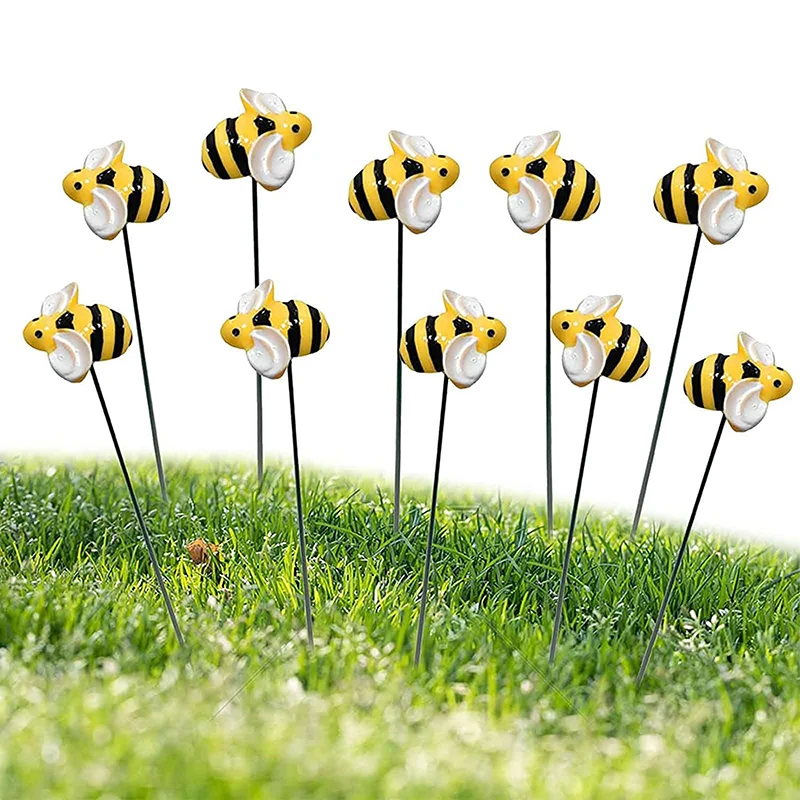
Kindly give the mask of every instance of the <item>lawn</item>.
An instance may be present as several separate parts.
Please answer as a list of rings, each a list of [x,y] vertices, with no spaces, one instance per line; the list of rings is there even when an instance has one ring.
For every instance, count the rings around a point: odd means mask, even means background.
[[[413,668],[413,648],[425,537],[427,492],[409,493],[400,537],[392,537],[391,497],[380,486],[311,473],[304,484],[317,649],[306,652],[291,471],[273,466],[259,492],[251,472],[235,464],[168,464],[171,506],[161,505],[155,471],[136,464],[132,472],[187,642],[180,651],[162,605],[116,463],[0,464],[0,796],[31,798],[393,798],[797,798],[800,788],[800,555],[695,535],[644,684],[637,694],[634,681],[677,545],[678,531],[646,530],[631,541],[626,521],[593,510],[576,535],[559,659],[552,670],[546,662],[569,509],[559,510],[556,537],[543,532],[542,509],[500,499],[446,492],[442,495],[423,666]],[[185,546],[199,537],[220,545],[221,559],[195,566]]]

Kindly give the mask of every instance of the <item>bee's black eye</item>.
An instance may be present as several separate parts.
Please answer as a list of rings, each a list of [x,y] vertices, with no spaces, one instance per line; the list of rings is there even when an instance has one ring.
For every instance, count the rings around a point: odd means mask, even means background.
[[[77,173],[81,171],[80,168],[73,170],[74,173]]]
[[[773,384],[775,388],[780,388],[782,384],[781,380],[777,379],[773,381]]]
[[[778,367],[775,368],[779,370],[780,371],[785,371],[784,368]]]
[[[82,187],[82,183],[80,182],[75,182],[73,185],[75,190],[80,190]]]
[[[495,330],[493,329],[489,329],[487,332],[487,336],[490,338],[494,338],[494,337],[496,334]]]
[[[300,125],[296,124],[293,124],[291,130],[295,133],[299,133],[300,131]]]
[[[505,155],[502,157],[507,159],[512,157],[511,156],[510,154],[509,154]]]
[[[564,320],[561,324],[562,329],[567,330],[570,326],[569,322],[565,321]]]
[[[750,174],[754,176],[758,176],[758,173],[756,172],[751,171]]]
[[[440,158],[446,158],[446,155],[440,154],[437,156]]]
[[[569,309],[568,310],[567,308],[566,313],[573,313],[573,310]]]
[[[749,193],[751,194],[755,194],[757,191],[757,187],[754,185],[750,185],[748,188]]]
[[[39,320],[39,317],[37,317],[30,320],[33,322],[35,322]]]
[[[234,337],[238,337],[240,333],[240,330],[237,328],[233,328],[231,332]]]
[[[445,168],[441,168],[439,171],[440,176],[445,177],[448,175],[448,170]]]
[[[295,115],[299,112],[293,111],[288,112],[293,115]]]
[[[237,316],[235,315],[233,315],[229,317],[229,321],[232,320]]]
[[[494,320],[495,318],[491,316],[490,316],[485,317],[489,320]]]
[[[42,338],[43,334],[41,330],[38,330],[34,332],[35,338],[39,339]]]
[[[506,177],[510,174],[510,170],[508,168],[504,168],[501,170],[501,174],[505,177]]]

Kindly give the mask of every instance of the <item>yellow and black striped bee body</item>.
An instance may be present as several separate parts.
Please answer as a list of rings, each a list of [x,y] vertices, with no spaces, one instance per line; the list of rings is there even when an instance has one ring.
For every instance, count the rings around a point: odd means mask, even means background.
[[[683,164],[668,173],[659,181],[654,194],[654,206],[661,216],[669,222],[684,224],[697,224],[708,239],[716,245],[726,242],[735,235],[742,226],[746,209],[758,204],[767,196],[769,188],[765,179],[757,173],[748,170],[746,159],[740,151],[725,146],[713,138],[706,141],[707,161],[700,164]]]
[[[300,300],[280,301],[274,300],[274,283],[270,280],[266,280],[253,290],[244,294],[239,303],[238,313],[228,318],[223,324],[220,332],[224,341],[230,345],[246,351],[251,364],[259,373],[269,378],[278,378],[283,374],[291,359],[312,354],[321,350],[329,339],[330,330],[326,317],[316,308]]]
[[[376,159],[368,164],[355,176],[351,182],[348,200],[351,210],[363,219],[370,221],[392,219],[397,217],[394,195],[395,187],[404,180],[422,172],[421,164],[407,157],[401,164],[403,171],[400,182],[395,178],[387,178],[385,166],[388,159]],[[390,160],[390,176],[394,165]]]
[[[225,180],[251,176],[248,160],[248,151],[251,144],[261,135],[276,132],[276,123],[268,117],[243,113],[237,117],[224,119],[207,135],[201,155],[203,168],[215,177]]]
[[[473,325],[468,319],[445,312],[438,315],[429,315],[420,319],[406,331],[401,342],[400,354],[404,363],[415,372],[426,373],[443,372],[443,350],[457,335],[473,333]]]
[[[552,218],[571,221],[580,221],[591,215],[599,208],[600,194],[596,179],[581,163],[570,159],[564,159],[554,153],[544,157],[540,157],[527,162],[524,174],[537,176],[554,189],[554,197]]]
[[[576,310],[567,310],[559,312],[552,317],[551,327],[553,334],[565,345],[562,360],[564,370],[572,382],[579,386],[585,386],[601,376],[625,383],[638,380],[649,371],[651,355],[649,346],[636,328],[617,319],[616,314],[622,302],[621,295],[603,297],[589,296],[582,301]]]
[[[34,348],[48,353],[51,365],[60,376],[72,382],[81,382],[94,362],[115,359],[126,352],[132,340],[132,330],[126,318],[118,312],[102,304],[83,305],[78,302],[78,286],[72,283],[45,299],[40,316],[33,319],[27,324],[23,332],[26,342]]]
[[[723,412],[733,428],[738,431],[748,430],[760,422],[766,412],[768,403],[784,396],[791,390],[793,383],[792,377],[782,368],[776,366],[772,349],[745,333],[739,333],[738,352],[732,355],[712,354],[694,364],[687,373],[683,386],[684,392],[691,403],[701,408]]]

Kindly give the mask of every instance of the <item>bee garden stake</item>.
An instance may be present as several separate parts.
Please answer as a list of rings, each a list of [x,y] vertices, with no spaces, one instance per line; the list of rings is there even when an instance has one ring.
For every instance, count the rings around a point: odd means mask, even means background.
[[[589,296],[578,305],[577,310],[565,310],[554,315],[551,324],[553,333],[564,346],[562,362],[565,373],[572,383],[582,387],[591,383],[593,387],[563,563],[549,656],[551,665],[555,660],[564,602],[569,565],[594,414],[600,376],[626,383],[636,381],[647,373],[650,363],[650,349],[637,329],[618,320],[616,315],[622,303],[622,297],[617,294],[605,297]]]
[[[402,362],[416,373],[444,373],[428,535],[426,548],[415,654],[415,666],[420,662],[424,631],[438,491],[448,384],[450,381],[460,389],[471,387],[482,375],[486,367],[487,353],[501,344],[506,337],[506,328],[500,320],[485,315],[482,306],[475,298],[460,295],[451,291],[444,291],[443,296],[445,311],[437,316],[425,316],[409,328],[401,339],[399,352]]]
[[[716,434],[685,533],[677,554],[651,636],[636,681],[637,688],[644,678],[653,649],[656,642],[686,549],[695,518],[726,421],[735,432],[746,432],[758,425],[766,414],[769,402],[782,398],[792,389],[793,381],[789,373],[776,365],[772,349],[743,332],[739,334],[737,353],[733,355],[713,354],[694,364],[687,373],[684,383],[684,392],[693,405],[722,413]]]
[[[83,167],[67,174],[62,183],[65,193],[73,200],[82,204],[87,225],[100,239],[113,240],[122,230],[137,333],[141,365],[155,457],[163,501],[167,502],[167,490],[160,450],[139,310],[127,225],[128,223],[151,222],[161,218],[170,207],[170,192],[163,180],[146,167],[126,165],[123,161],[125,143],[118,141],[110,145],[92,150],[86,158]]]
[[[532,234],[545,227],[545,375],[546,437],[546,501],[548,534],[553,533],[552,428],[550,321],[551,311],[551,219],[580,221],[592,215],[600,205],[600,188],[594,176],[580,162],[561,158],[556,152],[560,139],[558,130],[540,135],[523,137],[513,154],[501,156],[490,164],[490,174],[495,184],[506,192],[509,216],[521,231]]]
[[[242,89],[239,94],[244,110],[239,116],[222,120],[203,140],[201,158],[204,169],[214,177],[225,180],[251,176],[253,254],[254,258],[254,282],[257,287],[261,283],[260,272],[258,206],[258,185],[271,192],[279,189],[291,178],[295,161],[294,150],[306,141],[311,132],[311,119],[296,111],[288,111],[282,100],[275,94]],[[260,373],[256,378],[256,428],[257,472],[259,484],[263,477],[263,407],[261,377]]]
[[[392,130],[389,135],[392,153],[388,158],[371,161],[354,177],[350,184],[348,197],[351,210],[363,219],[370,221],[397,219],[397,296],[396,341],[400,342],[402,334],[403,267],[403,227],[417,234],[427,231],[436,221],[441,210],[441,194],[456,182],[460,169],[456,161],[444,155],[436,154],[430,142],[425,137],[409,135]],[[399,531],[402,410],[402,364],[397,358],[396,366],[395,445],[393,528],[395,533]]]
[[[747,209],[760,203],[767,196],[769,188],[766,180],[757,173],[749,170],[747,162],[741,151],[723,145],[715,139],[707,139],[706,144],[707,161],[699,165],[685,164],[676,168],[661,179],[656,187],[654,201],[656,209],[668,222],[697,225],[696,236],[670,356],[646,465],[632,525],[632,536],[636,533],[640,520],[656,449],[678,348],[702,234],[713,244],[724,244],[736,235],[742,226]]]
[[[220,333],[227,344],[245,351],[248,362],[259,375],[271,379],[279,379],[286,371],[288,382],[300,553],[306,626],[309,648],[314,645],[300,474],[294,388],[292,370],[292,359],[318,352],[328,340],[330,331],[326,318],[319,310],[301,301],[280,302],[274,299],[274,286],[272,280],[266,280],[254,289],[242,295],[236,313],[223,323]]]
[[[33,348],[47,353],[50,365],[60,377],[72,383],[81,383],[87,374],[91,375],[150,560],[178,642],[183,648],[184,642],[175,613],[166,588],[149,533],[139,506],[94,367],[95,362],[117,358],[128,349],[132,337],[130,325],[124,316],[104,305],[95,304],[87,306],[78,303],[78,285],[74,281],[58,292],[47,296],[42,305],[40,315],[28,322],[23,331],[24,340]]]

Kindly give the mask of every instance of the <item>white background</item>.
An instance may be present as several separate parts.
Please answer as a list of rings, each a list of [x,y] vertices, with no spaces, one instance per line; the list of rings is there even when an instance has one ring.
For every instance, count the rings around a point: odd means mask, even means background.
[[[639,327],[654,352],[650,375],[633,386],[602,381],[584,489],[584,507],[632,509],[637,495],[696,229],[667,223],[652,209],[652,191],[663,174],[686,161],[701,162],[708,135],[741,149],[772,187],[764,204],[749,211],[741,234],[721,248],[703,242],[646,510],[647,519],[686,520],[714,434],[718,418],[687,403],[679,386],[690,363],[711,353],[733,351],[740,328],[773,346],[779,363],[800,377],[797,331],[797,15],[784,4],[670,2],[660,9],[645,3],[458,3],[192,4],[118,4],[15,4],[6,11],[3,40],[2,211],[2,406],[0,450],[13,457],[31,453],[110,454],[110,444],[90,382],[75,386],[60,380],[19,335],[45,295],[76,279],[84,302],[103,302],[132,318],[122,239],[98,240],[61,189],[61,180],[92,148],[123,138],[127,163],[147,165],[169,183],[173,207],[158,223],[132,226],[130,232],[162,447],[168,456],[254,455],[254,375],[243,354],[224,345],[217,330],[252,283],[250,183],[214,180],[200,166],[200,142],[219,120],[240,113],[239,87],[275,92],[314,121],[312,137],[298,150],[294,176],[279,193],[260,191],[262,275],[275,279],[278,299],[302,298],[326,312],[333,335],[322,353],[295,363],[303,462],[388,477],[393,465],[395,223],[364,222],[348,209],[348,181],[366,162],[389,154],[388,129],[422,134],[461,164],[461,178],[444,196],[439,222],[423,236],[406,235],[405,325],[440,309],[443,287],[474,295],[509,327],[506,343],[491,354],[484,378],[470,391],[450,390],[442,481],[544,496],[543,300],[544,234],[524,235],[510,222],[503,193],[490,182],[488,164],[527,134],[562,130],[561,156],[581,160],[602,186],[602,208],[587,222],[553,224],[553,309],[573,307],[587,294],[623,293],[622,319]],[[726,430],[697,524],[795,543],[799,390],[771,407],[764,424],[746,435]],[[591,389],[573,387],[560,370],[560,347],[554,340],[555,490],[565,503],[573,491]],[[147,455],[150,437],[135,345],[124,358],[98,369],[125,452]],[[405,474],[430,480],[441,380],[405,372]],[[265,384],[267,455],[290,456],[286,379]]]

